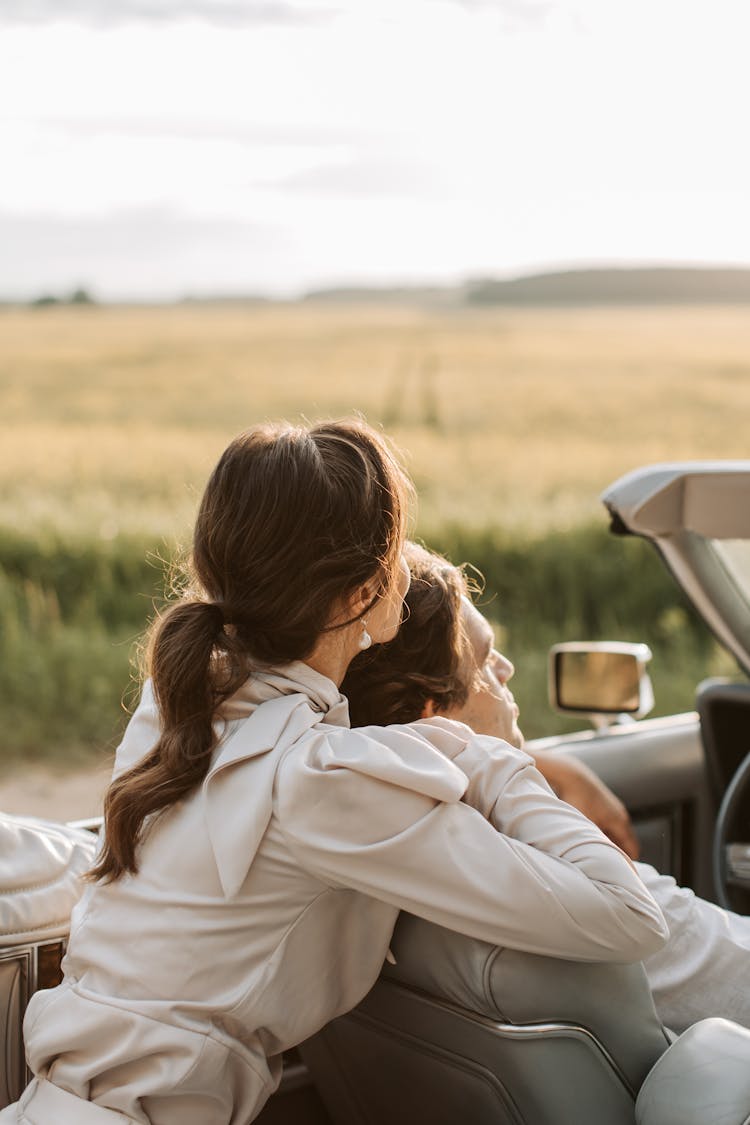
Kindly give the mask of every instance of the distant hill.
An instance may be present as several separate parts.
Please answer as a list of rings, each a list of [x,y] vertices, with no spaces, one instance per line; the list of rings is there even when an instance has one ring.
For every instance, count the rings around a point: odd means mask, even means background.
[[[513,304],[518,305],[726,304],[750,303],[750,269],[736,268],[690,268],[655,267],[645,268],[584,269],[545,273],[501,281],[488,279],[468,282],[464,289],[464,301],[471,305]]]
[[[302,300],[307,302],[334,303],[391,303],[450,304],[463,303],[463,286],[384,286],[370,285],[368,286],[341,286],[311,290],[304,294]]]
[[[249,293],[244,295],[200,294],[191,294],[180,297],[176,303],[182,305],[198,305],[243,306],[261,304],[269,304],[274,302],[274,298],[259,294]]]
[[[176,299],[175,303],[185,305],[249,306],[295,303],[409,305],[442,309],[500,305],[537,307],[714,304],[750,305],[750,268],[734,267],[655,267],[570,269],[523,276],[508,279],[478,278],[455,284],[439,285],[340,285],[313,289],[299,296],[276,296],[250,292],[246,294],[190,293]],[[69,296],[43,295],[30,302],[0,298],[0,307],[13,307],[28,303],[40,308],[59,305],[100,303],[80,288]],[[151,304],[132,300],[126,304]],[[172,303],[168,299],[154,303]]]
[[[416,304],[438,306],[520,305],[535,306],[665,304],[750,304],[750,268],[659,267],[575,269],[542,273],[503,280],[488,278],[470,280],[462,284],[441,286],[411,286],[345,285],[308,291],[301,299],[306,302]]]

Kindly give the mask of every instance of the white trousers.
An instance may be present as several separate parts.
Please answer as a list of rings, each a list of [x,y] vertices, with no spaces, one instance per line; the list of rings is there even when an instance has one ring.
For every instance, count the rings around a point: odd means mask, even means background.
[[[644,961],[657,1012],[665,1025],[678,1034],[700,1019],[719,1015],[750,1028],[750,916],[737,915],[699,898],[689,889],[679,887],[670,876],[660,875],[653,867],[638,863],[636,867],[644,882],[663,912],[671,934],[664,948]]]

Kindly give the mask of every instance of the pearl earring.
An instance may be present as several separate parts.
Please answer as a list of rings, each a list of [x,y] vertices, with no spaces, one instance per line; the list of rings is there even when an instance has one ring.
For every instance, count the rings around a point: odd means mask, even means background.
[[[366,621],[363,617],[362,622],[362,633],[359,640],[359,646],[360,650],[366,650],[372,645],[372,639],[366,627]]]

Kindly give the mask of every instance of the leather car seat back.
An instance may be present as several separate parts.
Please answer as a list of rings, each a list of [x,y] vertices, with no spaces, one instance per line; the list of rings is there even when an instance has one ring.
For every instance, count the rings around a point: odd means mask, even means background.
[[[585,1028],[617,1064],[629,1084],[637,1091],[652,1065],[675,1038],[663,1026],[656,1012],[642,963],[600,963],[578,962],[531,954],[472,939],[407,914],[401,914],[392,943],[395,964],[384,965],[383,979],[396,981],[506,1024],[559,1023]]]
[[[335,1125],[405,1125],[421,1118],[435,1125],[452,1125],[458,1120],[495,1125],[602,1125],[633,1125],[636,1095],[649,1070],[673,1040],[658,1020],[642,966],[571,962],[504,949],[457,934],[402,913],[391,944],[396,964],[386,965],[375,987],[354,1011],[335,1020],[302,1047],[302,1052]]]

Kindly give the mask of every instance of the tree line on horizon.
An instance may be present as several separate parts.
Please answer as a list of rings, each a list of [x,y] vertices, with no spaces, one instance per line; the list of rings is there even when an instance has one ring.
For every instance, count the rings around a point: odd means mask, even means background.
[[[742,304],[750,302],[750,268],[734,267],[615,267],[559,270],[506,279],[475,279],[453,286],[341,287],[312,290],[304,299],[311,301],[364,301],[387,300],[395,302],[417,298],[426,302],[473,306],[498,305],[563,306],[568,305],[709,304]]]
[[[750,267],[686,267],[656,266],[571,269],[543,272],[506,279],[478,278],[451,285],[341,285],[312,289],[295,298],[274,298],[255,292],[244,294],[192,293],[176,299],[176,303],[259,305],[278,303],[400,303],[452,307],[476,307],[500,305],[536,307],[658,305],[726,305],[750,303]],[[3,301],[6,305],[27,303],[32,309],[65,306],[92,306],[100,303],[87,288],[79,287],[67,295],[43,293],[27,302]]]

